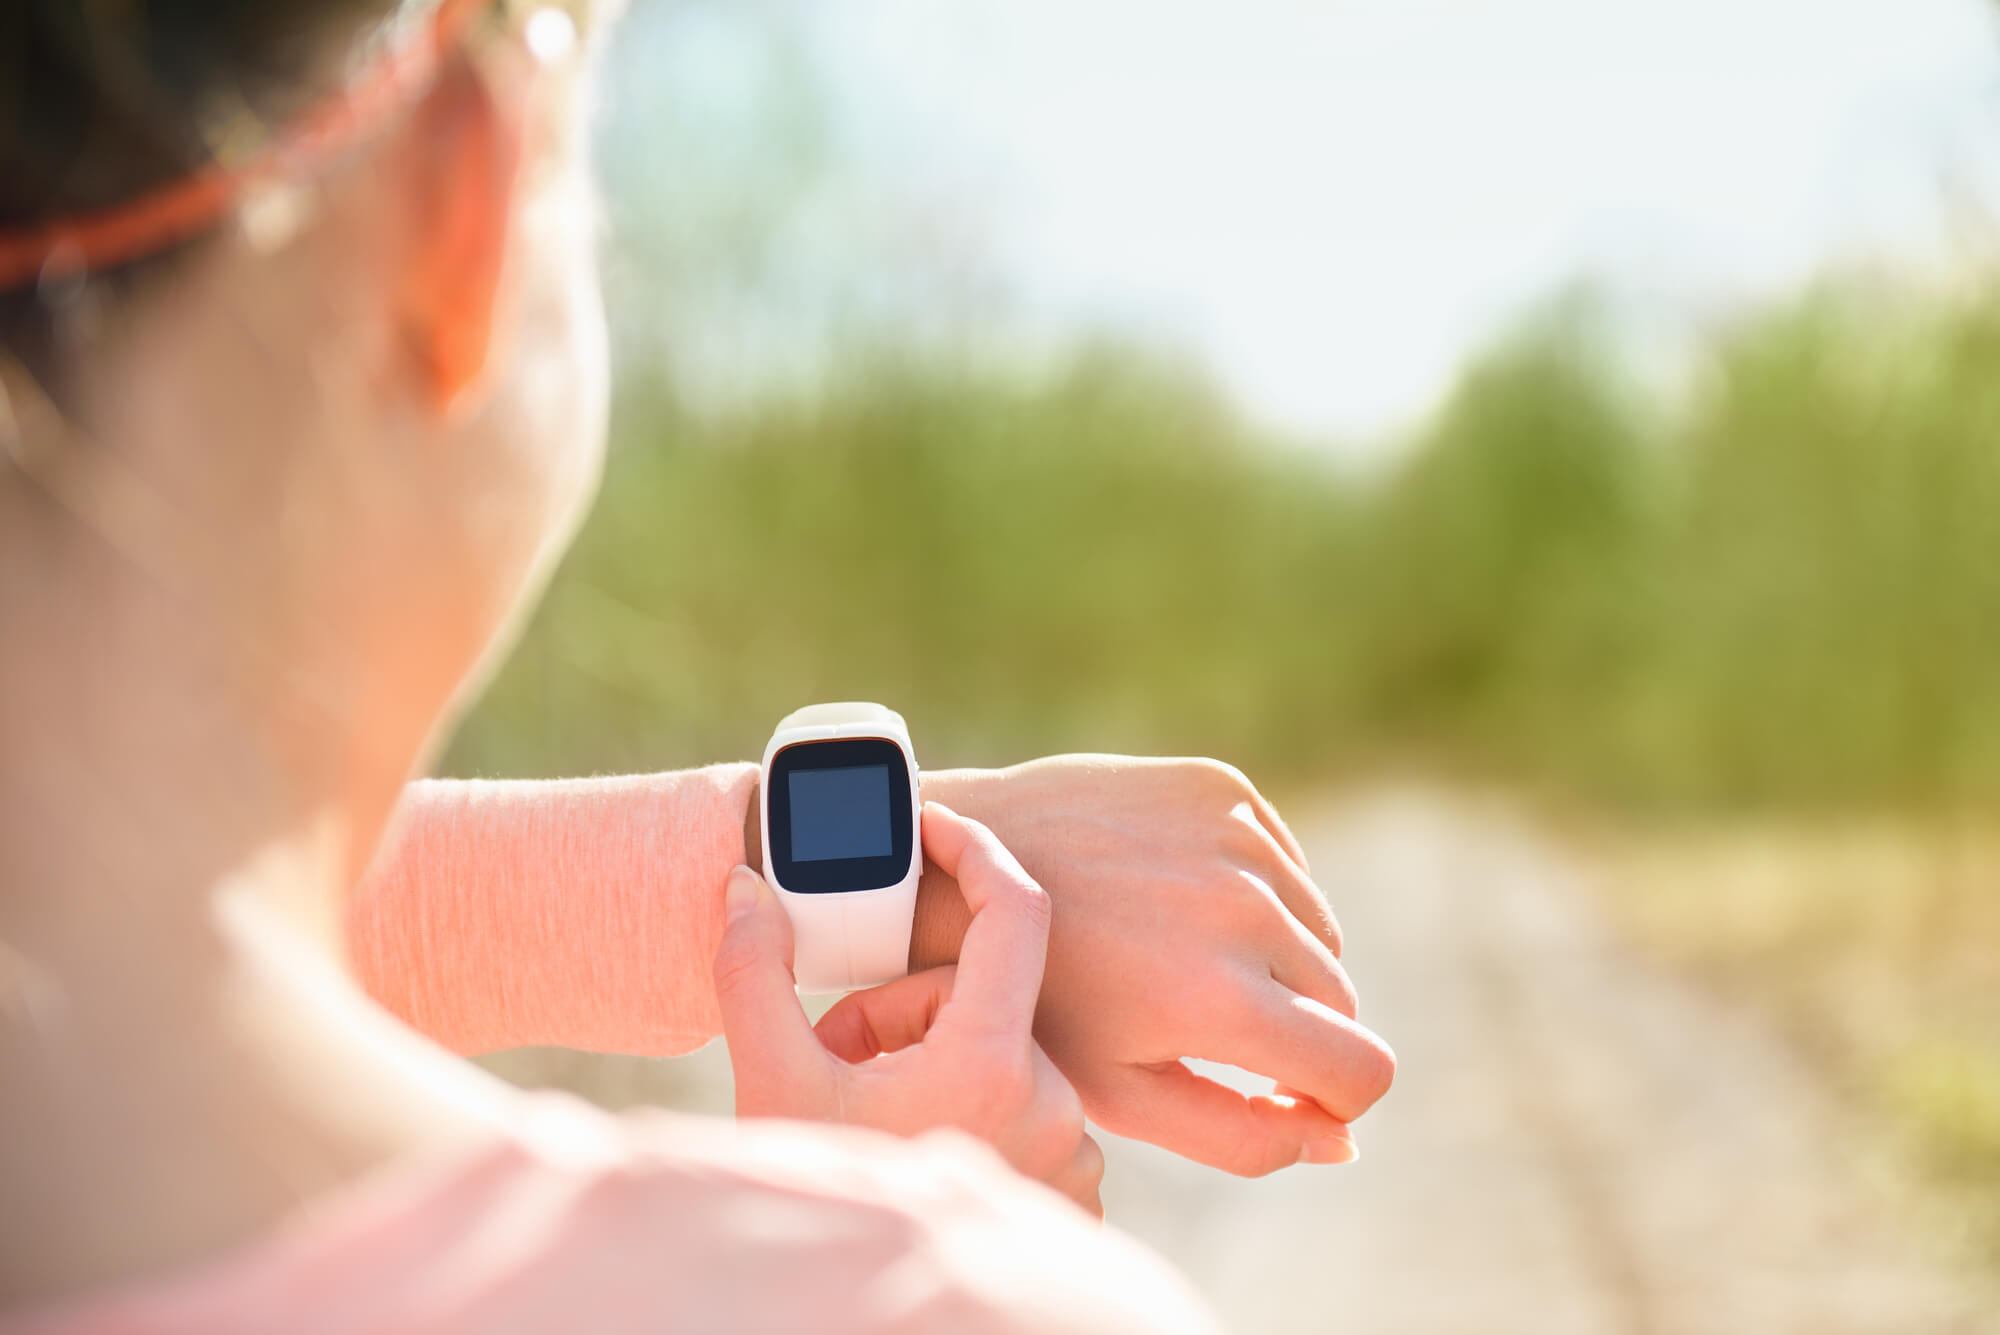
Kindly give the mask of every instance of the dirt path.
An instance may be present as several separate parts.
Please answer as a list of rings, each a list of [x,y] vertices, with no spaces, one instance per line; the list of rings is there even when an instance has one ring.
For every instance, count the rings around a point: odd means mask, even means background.
[[[1288,1171],[1257,1183],[1228,1180],[1136,1143],[1108,1144],[1107,1210],[1189,1271],[1238,1332],[1349,1331],[1376,1335],[1532,1332],[1536,1335],[1904,1335],[1987,1330],[1951,1279],[1919,1261],[1872,1179],[1880,1158],[1779,1043],[1754,1023],[1632,959],[1609,938],[1576,876],[1541,842],[1504,822],[1421,795],[1384,795],[1328,812],[1299,831],[1344,926],[1365,1017],[1399,1050],[1397,1089],[1356,1131],[1364,1161],[1345,1169]]]
[[[1635,960],[1604,931],[1586,887],[1545,842],[1504,820],[1428,794],[1385,794],[1331,808],[1298,829],[1345,928],[1364,1015],[1399,1051],[1397,1088],[1357,1129],[1365,1159],[1349,1168],[1296,1168],[1256,1182],[1230,1178],[1140,1144],[1106,1139],[1108,1214],[1182,1266],[1242,1335],[1313,1332],[1395,1335],[1950,1335],[2000,1329],[1973,1316],[1966,1292],[1918,1257],[1879,1188],[1880,1155],[1773,1036],[1752,1020]],[[496,1058],[494,1067],[530,1083],[567,1084],[614,1106],[644,1101],[728,1114],[729,1064],[720,1045],[668,1064],[547,1052]]]

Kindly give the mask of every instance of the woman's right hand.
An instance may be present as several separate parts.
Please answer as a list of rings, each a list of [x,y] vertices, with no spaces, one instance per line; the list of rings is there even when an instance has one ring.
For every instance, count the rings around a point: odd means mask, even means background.
[[[1046,1182],[1098,1215],[1102,1152],[1086,1132],[1078,1095],[1031,1037],[1052,913],[1048,897],[988,829],[933,802],[922,811],[926,855],[956,880],[972,913],[957,965],[930,969],[845,997],[812,1026],[795,993],[791,923],[768,884],[747,866],[733,869],[727,889],[727,922],[714,964],[716,991],[735,1076],[738,1114],[845,1122],[905,1135],[952,1126],[987,1140],[1020,1172]]]

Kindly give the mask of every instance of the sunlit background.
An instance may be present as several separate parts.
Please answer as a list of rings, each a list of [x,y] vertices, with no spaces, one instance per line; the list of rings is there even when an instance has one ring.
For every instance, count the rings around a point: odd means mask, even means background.
[[[633,325],[672,339],[681,373],[704,387],[762,385],[797,371],[829,319],[930,336],[940,322],[1024,340],[1111,323],[1198,355],[1260,420],[1341,447],[1379,446],[1422,418],[1472,355],[1555,289],[1590,278],[1617,295],[1634,337],[1673,342],[1751,297],[1780,296],[1831,263],[1887,255],[1913,270],[1945,270],[1986,244],[1979,231],[2000,165],[1991,17],[1973,0],[1695,0],[1682,4],[1564,0],[1200,4],[866,0],[832,5],[698,4],[639,11],[620,56],[625,71],[605,147],[631,257],[645,274],[693,281],[662,310],[628,310]]]
[[[1340,1174],[1222,1183],[1130,1146],[1112,1155],[1111,1214],[1185,1265],[1241,1329],[1429,1331],[1973,1331],[2000,1315],[2000,305],[2000,12],[1984,0],[956,0],[639,0],[617,39],[600,143],[620,386],[605,494],[517,655],[453,744],[456,772],[533,775],[667,767],[755,756],[774,719],[805,699],[864,696],[902,708],[928,764],[1002,763],[1065,749],[1215,753],[1282,795],[1344,920],[1365,1005],[1403,1058],[1398,1090],[1362,1128],[1368,1161]],[[715,1105],[714,1060],[679,1067],[541,1057],[507,1068],[604,1096]]]

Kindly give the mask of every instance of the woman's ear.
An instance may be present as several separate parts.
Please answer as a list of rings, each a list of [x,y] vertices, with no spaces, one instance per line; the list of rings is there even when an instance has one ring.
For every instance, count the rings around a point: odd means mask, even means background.
[[[430,405],[441,414],[450,410],[482,376],[493,354],[500,281],[514,223],[515,189],[524,150],[524,105],[502,105],[504,95],[464,58],[452,58],[411,116],[400,182],[408,239],[395,289],[395,313]]]

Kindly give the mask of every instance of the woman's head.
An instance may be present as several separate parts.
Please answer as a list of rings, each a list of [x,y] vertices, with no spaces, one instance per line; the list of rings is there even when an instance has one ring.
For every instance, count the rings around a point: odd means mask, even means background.
[[[80,278],[57,256],[40,282],[0,294],[0,410],[1,560],[54,575],[122,566],[184,603],[193,620],[249,642],[288,673],[328,683],[360,745],[411,746],[498,632],[568,529],[594,478],[604,415],[606,361],[592,250],[593,213],[582,140],[583,57],[560,49],[569,25],[488,0],[471,0],[434,60],[390,102],[355,117],[307,172],[291,160],[190,240],[164,235],[156,253]],[[121,208],[202,172],[257,161],[292,125],[312,124],[431,28],[436,0],[139,0],[122,4],[27,0],[1,20],[0,235]]]

